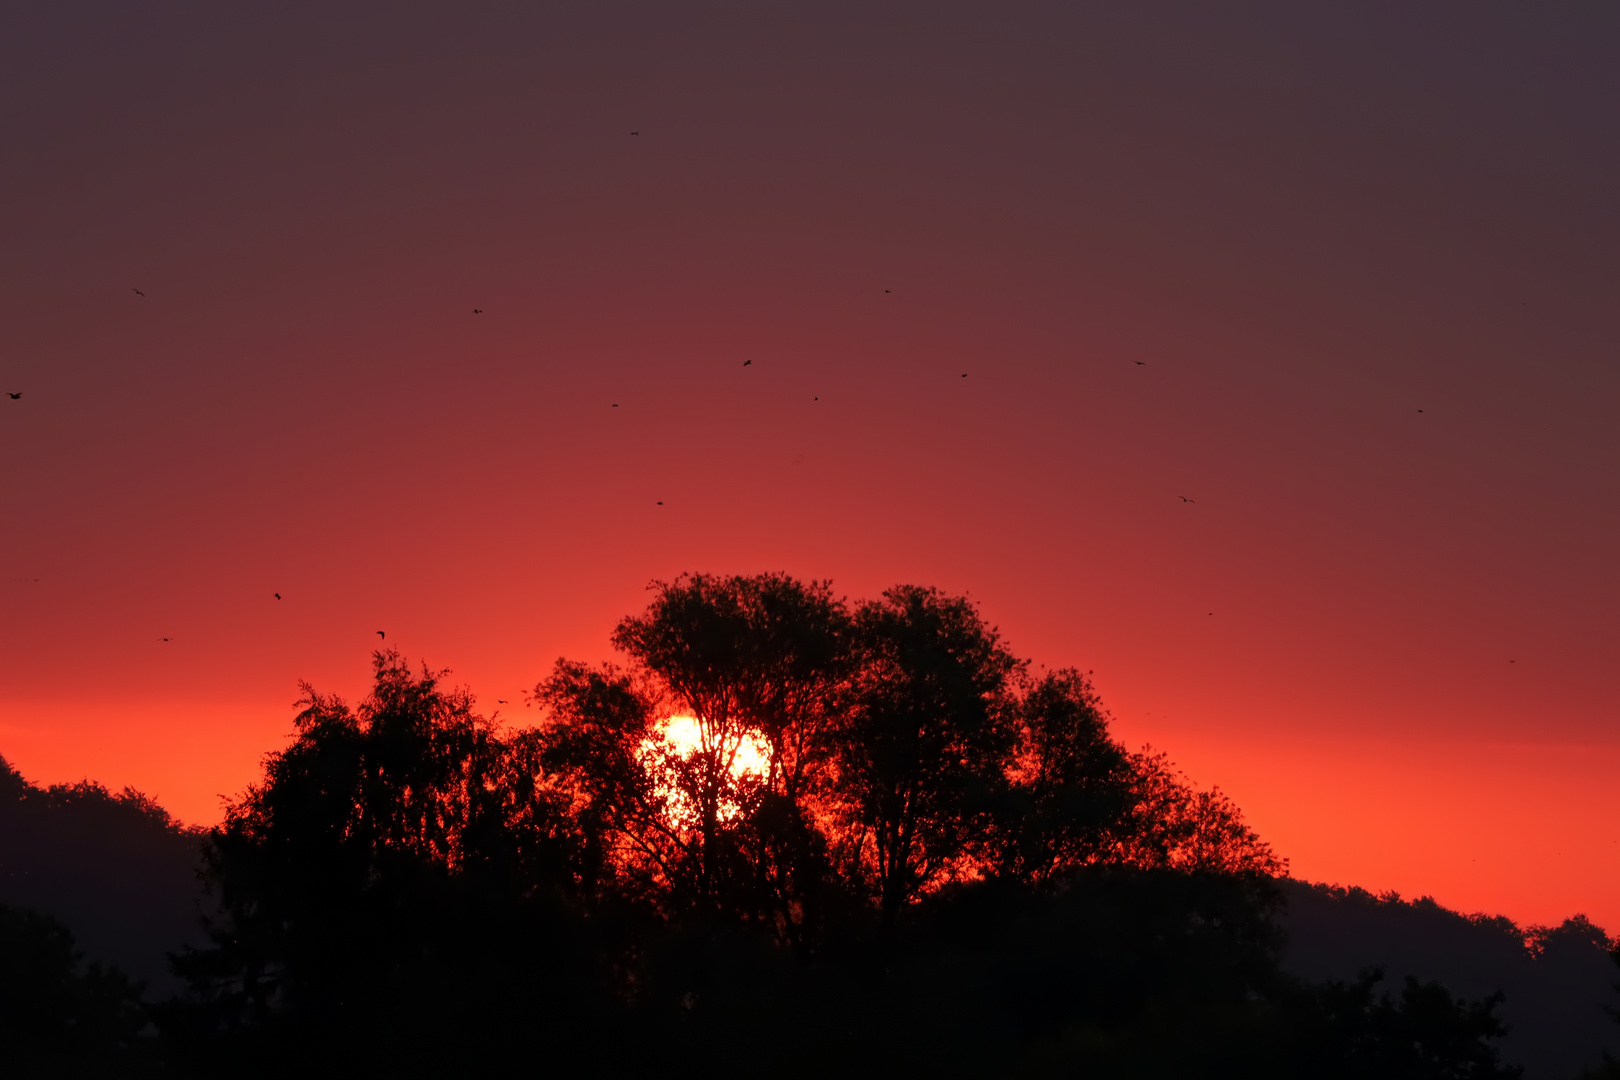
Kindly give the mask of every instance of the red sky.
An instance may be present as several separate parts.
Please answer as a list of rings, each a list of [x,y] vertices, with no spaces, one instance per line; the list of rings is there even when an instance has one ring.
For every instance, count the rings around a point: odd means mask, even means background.
[[[691,570],[828,576],[851,597],[910,581],[970,593],[1023,656],[1091,669],[1125,739],[1166,749],[1199,783],[1220,783],[1302,875],[1546,923],[1580,910],[1620,931],[1620,740],[1616,696],[1619,517],[1620,13],[1611,5],[1373,4],[1335,12],[1274,5],[1133,4],[1122,14],[1051,5],[593,5],[284,5],[251,11],[178,3],[7,4],[0,24],[0,390],[0,518],[0,751],[32,779],[136,784],[189,820],[209,822],[288,733],[298,681],[361,693],[376,634],[461,679],[508,718],[558,655],[602,659],[612,623],[642,606],[646,581]]]

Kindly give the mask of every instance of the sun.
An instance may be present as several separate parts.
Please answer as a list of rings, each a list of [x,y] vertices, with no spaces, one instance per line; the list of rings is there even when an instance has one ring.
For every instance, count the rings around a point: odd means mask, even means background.
[[[746,735],[742,738],[731,768],[732,775],[740,778],[747,773],[763,778],[768,773],[770,758],[768,746],[753,735]],[[662,730],[663,737],[670,747],[683,757],[701,748],[701,735],[697,718],[689,716],[673,716],[666,719]]]
[[[683,765],[691,765],[702,746],[701,728],[697,718],[690,716],[671,716],[660,722],[641,744],[642,761],[653,773],[655,789],[663,801],[664,812],[677,829],[690,828],[697,820],[696,806],[681,780]],[[770,758],[768,746],[752,735],[743,735],[730,766],[728,789],[720,793],[719,818],[732,821],[744,810],[739,798],[747,789],[755,790],[768,778]]]

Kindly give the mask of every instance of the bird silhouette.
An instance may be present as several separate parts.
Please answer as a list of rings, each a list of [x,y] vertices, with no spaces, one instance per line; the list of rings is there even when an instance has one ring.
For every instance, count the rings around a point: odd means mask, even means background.
[[[164,637],[160,639],[160,640],[164,642],[168,642],[172,640],[168,637]]]
[[[639,136],[639,131],[633,131],[629,134],[635,136]]]
[[[1133,361],[1134,364],[1138,366],[1146,366],[1146,362],[1140,361]]]
[[[813,401],[819,401],[819,397],[815,396],[814,398],[813,396]]]
[[[746,367],[747,366],[751,366],[752,362],[751,360],[745,360],[742,366]]]
[[[510,703],[505,699],[497,699],[497,704],[505,704]]]
[[[15,393],[11,392],[7,392],[9,397],[14,400],[20,399],[23,393],[17,392]]]
[[[143,297],[146,295],[142,291],[137,288],[132,288],[132,291],[138,295]]]
[[[1178,496],[1183,502],[1188,503],[1194,503],[1195,501],[1183,495],[1182,496]]]
[[[892,292],[892,290],[886,289],[883,291],[887,294]]]
[[[960,377],[964,378],[968,377],[967,373],[963,373]]]
[[[481,309],[476,309],[477,308],[473,309],[473,314],[479,314],[483,313]]]
[[[619,407],[618,403],[613,403],[611,407]]]
[[[275,599],[279,600],[282,598],[279,592],[273,594]]]
[[[1423,413],[1424,410],[1422,409],[1418,409],[1417,412],[1419,413]]]
[[[386,639],[386,635],[384,631],[379,630],[375,633],[381,638]]]
[[[659,500],[661,501],[657,501],[657,505],[661,505],[660,506],[664,505],[663,501]]]

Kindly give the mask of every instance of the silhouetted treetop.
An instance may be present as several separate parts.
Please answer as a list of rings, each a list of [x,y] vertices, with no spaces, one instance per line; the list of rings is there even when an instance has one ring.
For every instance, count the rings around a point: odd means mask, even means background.
[[[833,750],[837,773],[835,850],[849,877],[891,914],[924,891],[973,871],[972,863],[995,829],[993,813],[1013,762],[1018,737],[1015,677],[1022,667],[968,600],[910,586],[891,589],[879,600],[862,603],[856,614],[857,657],[848,708],[837,726]]]
[[[1016,712],[1017,742],[1008,773],[1009,782],[993,843],[992,863],[997,873],[1038,882],[1114,856],[1153,824],[1139,819],[1138,776],[1131,757],[1109,734],[1107,714],[1087,677],[1073,668],[1047,673],[1025,686]]]
[[[207,873],[222,910],[211,947],[179,960],[202,1005],[190,1020],[227,1039],[275,1021],[309,1039],[328,1038],[333,1025],[379,1023],[375,1010],[433,1010],[444,1002],[433,981],[457,965],[472,941],[511,931],[510,948],[558,920],[542,915],[595,886],[597,856],[569,813],[566,798],[547,784],[532,737],[507,738],[473,710],[470,694],[443,686],[443,672],[411,671],[396,651],[376,653],[374,689],[357,708],[306,687],[292,745],[267,757],[264,778],[229,808],[225,822],[210,836]]]
[[[94,819],[96,828],[107,828],[114,819],[126,827],[164,833],[201,835],[201,830],[189,829],[174,819],[155,799],[130,786],[115,793],[98,782],[85,780],[69,784],[56,784],[40,787],[29,782],[4,757],[0,755],[0,813],[26,811],[54,813],[62,821],[77,818]]]
[[[831,712],[847,669],[851,626],[844,603],[832,596],[829,582],[801,583],[783,574],[722,578],[699,574],[682,576],[671,583],[654,582],[654,600],[643,615],[624,618],[613,635],[613,645],[662,681],[683,709],[690,711],[718,739],[726,724],[737,723],[762,736],[772,751],[771,785],[794,791],[806,767],[803,749],[814,732],[808,731]]]

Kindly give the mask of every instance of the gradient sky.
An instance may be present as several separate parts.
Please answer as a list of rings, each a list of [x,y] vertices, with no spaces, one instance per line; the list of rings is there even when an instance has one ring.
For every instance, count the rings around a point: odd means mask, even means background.
[[[613,622],[644,605],[647,581],[693,570],[826,576],[851,597],[909,581],[972,594],[1022,656],[1092,670],[1124,739],[1165,749],[1201,784],[1219,783],[1301,875],[1546,923],[1580,910],[1620,931],[1620,559],[1620,8],[1611,3],[1157,4],[410,4],[18,3],[0,7],[0,382],[0,509],[0,751],[33,780],[135,784],[190,821],[210,822],[288,734],[300,678],[352,696],[363,691],[377,637],[454,674],[509,719],[558,655],[604,659]]]

